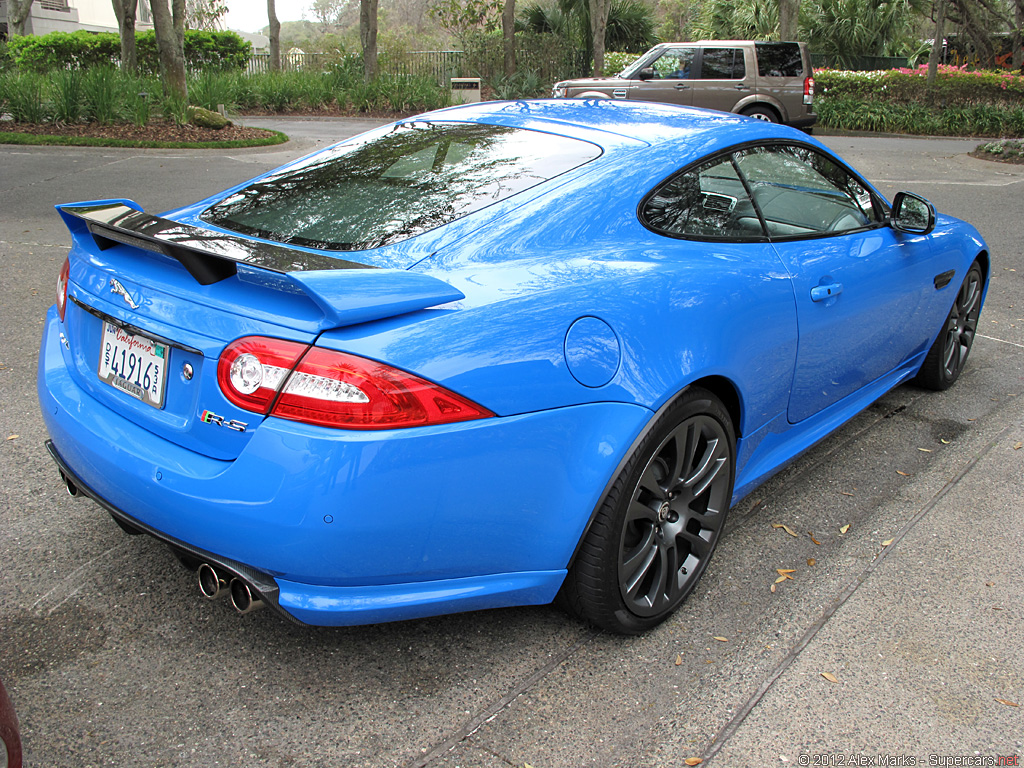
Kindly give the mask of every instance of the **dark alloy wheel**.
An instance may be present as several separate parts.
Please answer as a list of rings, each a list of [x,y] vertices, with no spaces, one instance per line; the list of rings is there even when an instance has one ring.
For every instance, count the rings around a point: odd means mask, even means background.
[[[930,350],[915,380],[924,387],[938,391],[947,389],[956,381],[966,364],[976,333],[980,314],[984,279],[980,265],[976,260],[968,271],[942,329]]]
[[[721,533],[731,499],[735,470],[735,439],[731,421],[722,403],[709,392],[695,388],[686,391],[659,419],[633,453],[594,520],[563,588],[563,599],[579,615],[600,627],[633,635],[659,623],[672,613],[693,589],[707,565]]]

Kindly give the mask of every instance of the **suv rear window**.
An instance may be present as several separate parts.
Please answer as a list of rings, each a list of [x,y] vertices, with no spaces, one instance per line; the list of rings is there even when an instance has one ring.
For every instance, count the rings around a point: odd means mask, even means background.
[[[793,78],[805,76],[800,46],[796,43],[757,43],[755,47],[759,74],[764,77],[788,77]]]
[[[400,125],[385,133],[372,134],[365,141],[343,145],[315,155],[272,176],[254,182],[206,210],[200,217],[215,226],[280,242],[331,250],[365,250],[401,241],[450,222],[569,171],[601,155],[601,149],[588,142],[530,130],[479,124],[417,122]]]

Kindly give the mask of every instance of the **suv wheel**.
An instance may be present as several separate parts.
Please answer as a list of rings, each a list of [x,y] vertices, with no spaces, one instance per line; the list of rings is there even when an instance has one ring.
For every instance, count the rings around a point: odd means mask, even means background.
[[[780,117],[774,110],[769,107],[764,107],[759,106],[748,108],[742,111],[743,115],[767,122],[780,123]]]

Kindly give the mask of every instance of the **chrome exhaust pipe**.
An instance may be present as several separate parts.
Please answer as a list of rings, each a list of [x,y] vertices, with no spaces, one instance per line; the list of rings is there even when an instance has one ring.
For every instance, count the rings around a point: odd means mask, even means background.
[[[77,497],[80,493],[80,491],[76,484],[62,471],[60,474],[62,480],[65,484],[68,494],[72,497]]]
[[[219,574],[212,566],[207,563],[202,563],[197,570],[198,578],[198,583],[200,591],[205,597],[211,600],[216,599],[227,591],[228,584],[227,579]]]
[[[232,604],[240,614],[245,614],[263,608],[265,604],[258,591],[243,580],[239,578],[235,578],[231,580],[229,587]]]

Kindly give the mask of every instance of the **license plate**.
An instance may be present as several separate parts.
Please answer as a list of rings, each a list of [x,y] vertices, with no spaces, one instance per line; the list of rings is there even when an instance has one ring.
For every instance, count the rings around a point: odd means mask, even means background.
[[[151,339],[132,333],[117,325],[104,321],[101,351],[98,369],[99,378],[110,385],[158,409],[163,407],[164,401],[168,347]]]

